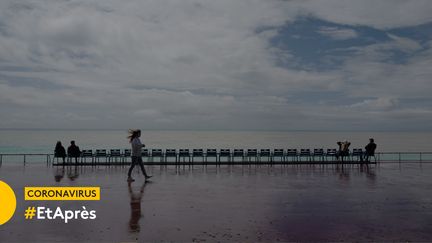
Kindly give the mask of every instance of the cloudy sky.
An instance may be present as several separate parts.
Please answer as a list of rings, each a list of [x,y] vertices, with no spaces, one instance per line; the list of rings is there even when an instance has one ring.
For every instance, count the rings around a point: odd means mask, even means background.
[[[432,4],[430,0],[298,0],[102,0],[0,0],[0,128],[84,128],[115,129],[140,128],[144,129],[307,130],[432,130]]]

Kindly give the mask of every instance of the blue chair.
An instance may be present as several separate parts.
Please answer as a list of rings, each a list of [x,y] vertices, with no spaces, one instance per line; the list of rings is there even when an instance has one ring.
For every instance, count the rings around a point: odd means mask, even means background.
[[[321,160],[319,161],[324,161],[324,149],[320,148],[318,149],[314,149],[313,156],[313,160],[315,161],[317,157]]]
[[[273,152],[273,161],[274,161],[276,157],[280,158],[280,160],[284,162],[285,160],[285,158],[284,149],[274,149]]]
[[[94,158],[92,150],[82,150],[81,157],[81,162],[87,162],[87,158],[91,158],[91,162],[94,163]]]
[[[194,162],[194,158],[197,157],[201,157],[204,161],[204,154],[203,149],[193,149],[192,154],[192,162]]]
[[[183,162],[185,162],[185,158],[189,158],[188,159],[189,164],[191,161],[190,157],[190,153],[189,149],[180,149],[179,152],[179,161],[182,157],[183,158]]]
[[[267,157],[268,158],[268,162],[271,162],[272,160],[271,153],[270,149],[261,149],[259,155],[259,161],[263,161],[262,160],[263,157]]]
[[[175,159],[175,163],[179,162],[177,160],[177,154],[176,149],[166,149],[165,152],[165,162],[168,162],[168,158],[170,158],[170,157]]]
[[[255,162],[259,161],[258,160],[258,154],[257,149],[247,149],[246,156],[248,159],[250,163],[251,159],[251,158],[255,158]]]
[[[121,152],[120,149],[112,149],[111,148],[110,153],[108,158],[110,162],[111,162],[114,158],[117,163],[117,158],[118,160],[121,156]]]
[[[326,155],[325,155],[327,162],[328,160],[328,158],[331,157],[332,159],[332,161],[336,161],[337,149],[327,149]]]
[[[294,161],[295,158],[295,161],[298,161],[298,154],[297,149],[287,149],[287,153],[286,156],[287,158],[291,158],[291,161]]]
[[[231,153],[230,149],[221,149],[219,155],[219,162],[221,162],[221,158],[223,157],[228,159],[227,160],[229,163],[231,160]]]
[[[302,158],[306,157],[307,159],[307,160],[311,161],[311,153],[310,149],[300,149],[300,155],[299,153],[300,162]]]
[[[105,158],[105,162],[106,161],[107,155],[106,149],[96,149],[95,155],[95,159],[97,159],[98,163],[100,158]]]
[[[160,158],[160,162],[162,162],[164,157],[163,154],[162,149],[152,149],[151,152],[151,158],[153,162],[154,160],[154,158],[158,157]]]
[[[236,156],[237,158],[240,157],[242,162],[244,161],[244,150],[242,149],[234,149],[232,156],[232,160],[234,163]]]
[[[130,158],[131,156],[131,149],[124,149],[122,156],[123,162],[124,163],[126,162],[127,158]]]
[[[207,149],[205,159],[206,163],[207,162],[209,157],[214,157],[217,163],[217,150],[215,149]]]
[[[357,148],[353,149],[353,150],[351,154],[351,155],[352,160],[353,162],[355,157],[357,161],[361,160],[362,162],[363,158],[363,155],[364,153],[362,149],[360,148]]]

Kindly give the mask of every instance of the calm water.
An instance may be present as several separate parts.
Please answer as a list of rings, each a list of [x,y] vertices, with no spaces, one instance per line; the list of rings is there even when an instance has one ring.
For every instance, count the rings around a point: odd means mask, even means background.
[[[387,132],[262,132],[240,131],[143,131],[142,139],[148,148],[204,148],[297,148],[335,148],[338,141],[347,139],[352,142],[351,148],[363,148],[370,137],[374,137],[378,146],[377,151],[384,152],[402,151],[407,152],[432,151],[432,132]],[[75,140],[81,149],[97,149],[130,148],[127,139],[127,131],[110,130],[106,131],[44,131],[34,130],[28,131],[0,130],[0,153],[52,153],[56,141],[60,140],[67,146],[70,140]]]

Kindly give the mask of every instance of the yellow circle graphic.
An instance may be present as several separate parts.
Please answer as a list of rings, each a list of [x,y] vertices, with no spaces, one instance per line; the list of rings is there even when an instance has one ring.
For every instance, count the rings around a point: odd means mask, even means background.
[[[11,187],[7,184],[4,182],[0,180],[0,225],[2,225],[8,221],[13,215],[15,211],[16,207],[16,199],[15,194]]]

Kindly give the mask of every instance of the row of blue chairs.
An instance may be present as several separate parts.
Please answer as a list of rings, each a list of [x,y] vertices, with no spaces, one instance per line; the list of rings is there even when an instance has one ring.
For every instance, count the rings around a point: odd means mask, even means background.
[[[220,149],[219,151],[216,149],[190,149],[164,149],[143,149],[141,155],[150,159],[159,158],[161,162],[164,161],[166,162],[170,159],[174,159],[176,162],[188,160],[188,162],[194,161],[194,158],[201,158],[206,162],[211,158],[215,158],[216,162],[220,162],[223,159],[229,162],[234,162],[236,158],[241,158],[241,162],[246,160],[251,161],[261,161],[266,158],[270,162],[277,160],[282,161],[314,161],[319,160],[321,161],[336,160],[338,151],[335,149],[326,149],[319,148],[314,150],[308,149],[272,149],[274,150],[266,149]],[[90,158],[94,162],[95,162],[102,158],[108,161],[124,161],[131,156],[131,149],[113,149],[109,150],[103,149],[96,149],[95,151],[91,150],[82,150],[81,157],[81,161],[83,162]],[[362,149],[354,149],[342,157],[352,160],[360,160],[364,153]]]

